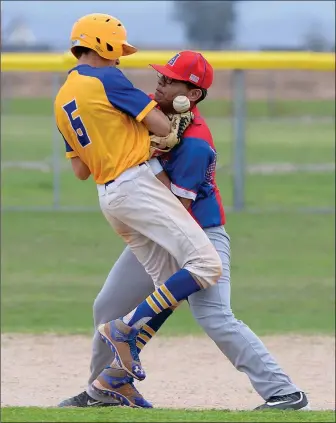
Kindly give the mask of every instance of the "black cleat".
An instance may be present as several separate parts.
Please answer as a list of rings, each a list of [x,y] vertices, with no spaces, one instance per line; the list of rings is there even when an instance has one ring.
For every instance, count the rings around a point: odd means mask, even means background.
[[[120,405],[119,401],[111,402],[108,403],[96,400],[89,395],[86,391],[83,391],[83,392],[73,397],[67,399],[58,404],[58,407],[101,407],[114,406],[118,406]]]
[[[310,406],[306,394],[303,392],[296,392],[291,394],[279,396],[274,396],[268,399],[265,403],[258,407],[254,410],[268,410],[272,409],[289,410],[295,410],[310,411]]]

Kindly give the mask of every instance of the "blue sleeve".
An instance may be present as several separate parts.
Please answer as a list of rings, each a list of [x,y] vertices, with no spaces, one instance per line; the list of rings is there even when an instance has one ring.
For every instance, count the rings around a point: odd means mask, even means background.
[[[109,68],[109,72],[105,72],[101,80],[104,86],[105,91],[109,101],[114,107],[140,121],[146,116],[149,111],[155,107],[156,103],[146,94],[142,91],[134,87],[132,83],[127,79],[119,69],[115,68]]]
[[[200,186],[205,181],[207,172],[211,163],[215,163],[215,153],[214,151],[205,140],[198,138],[184,138],[181,144],[175,150],[172,156],[171,156],[169,176],[171,180],[171,188],[173,193],[177,196],[190,199],[195,200]]]
[[[57,128],[58,130],[62,136],[65,144],[66,153],[74,152],[73,151],[73,150],[66,140],[64,136],[58,127]]]
[[[73,152],[73,150],[63,136],[64,139],[66,152],[69,153],[69,152]]]

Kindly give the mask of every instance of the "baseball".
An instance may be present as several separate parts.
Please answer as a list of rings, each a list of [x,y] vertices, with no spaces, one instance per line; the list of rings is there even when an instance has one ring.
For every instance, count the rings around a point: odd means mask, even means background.
[[[183,113],[189,110],[190,106],[190,102],[188,98],[185,96],[180,95],[175,98],[173,102],[173,107],[177,113]]]

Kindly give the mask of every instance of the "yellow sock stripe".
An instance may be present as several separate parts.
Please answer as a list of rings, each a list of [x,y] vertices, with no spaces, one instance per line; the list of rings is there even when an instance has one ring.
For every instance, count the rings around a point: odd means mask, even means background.
[[[137,341],[136,343],[136,347],[141,350],[142,350],[145,345],[145,344],[140,343],[142,342]]]
[[[151,334],[142,327],[141,332],[143,334],[144,334],[150,338],[152,338],[152,336],[155,336]],[[156,333],[155,331],[154,334]]]
[[[161,285],[159,289],[160,291],[161,289],[163,293],[171,303],[171,305],[176,305],[177,303],[177,301],[165,285]]]
[[[160,294],[163,299],[169,306],[170,308],[172,305],[172,304],[168,297],[167,297],[161,289],[158,289],[159,294]]]
[[[147,344],[146,343],[143,339],[139,338],[139,334],[137,337],[137,342],[139,342],[143,345]]]
[[[152,338],[150,337],[149,337],[146,335],[142,333],[139,333],[137,336],[137,340],[141,340],[139,341],[143,340],[145,343],[150,342],[148,341]]]
[[[152,336],[154,336],[156,332],[149,326],[146,324],[145,324],[142,329],[143,329],[147,332]]]
[[[159,291],[154,291],[152,295],[155,297],[155,298],[165,310],[167,308],[172,304],[168,304],[161,294],[161,292]]]
[[[151,297],[154,302],[159,308],[162,312],[164,309],[164,308],[160,302],[158,300],[154,294],[154,292],[151,296]]]
[[[160,309],[156,304],[151,297],[153,297],[151,296],[149,297],[148,297],[146,301],[147,301],[147,303],[152,309],[156,314],[159,314],[161,310]]]

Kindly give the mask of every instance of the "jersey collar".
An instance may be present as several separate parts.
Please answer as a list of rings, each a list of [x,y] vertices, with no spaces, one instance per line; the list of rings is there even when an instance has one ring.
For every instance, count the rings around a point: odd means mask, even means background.
[[[68,73],[69,74],[74,71],[80,68],[86,67],[90,67],[90,65],[84,64],[80,64],[82,65],[78,65],[69,70]]]

